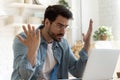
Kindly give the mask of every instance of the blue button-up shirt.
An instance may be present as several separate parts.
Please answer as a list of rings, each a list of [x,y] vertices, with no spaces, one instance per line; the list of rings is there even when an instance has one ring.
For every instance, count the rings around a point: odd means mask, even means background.
[[[67,42],[68,41],[63,38],[61,41],[62,42],[58,42],[54,41],[53,44],[52,48],[53,52],[53,54],[57,62],[57,63],[53,70],[51,71],[50,80],[65,79],[69,78],[68,77],[68,72],[69,72],[74,76],[78,78],[81,78],[83,74],[88,57],[88,56],[85,50],[83,48],[79,53],[80,57],[81,58],[77,60],[74,56],[72,51]],[[47,43],[43,38],[41,35],[41,42],[39,47],[35,65],[33,68],[32,66],[27,58],[27,50],[28,50],[26,46],[20,42],[18,38],[16,37],[14,40],[13,46],[14,56],[14,61],[13,70],[14,68],[12,75],[11,80],[36,80],[40,78],[41,76],[42,78],[42,68],[45,61],[46,56],[47,52]],[[24,38],[26,38],[24,33],[19,34]]]

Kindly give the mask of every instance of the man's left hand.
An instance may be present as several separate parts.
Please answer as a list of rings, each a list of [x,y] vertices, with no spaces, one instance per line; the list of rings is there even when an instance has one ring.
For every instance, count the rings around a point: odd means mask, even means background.
[[[84,48],[88,54],[88,52],[90,47],[90,41],[92,32],[93,22],[91,18],[89,22],[89,27],[86,35],[82,34],[83,35],[84,47]]]

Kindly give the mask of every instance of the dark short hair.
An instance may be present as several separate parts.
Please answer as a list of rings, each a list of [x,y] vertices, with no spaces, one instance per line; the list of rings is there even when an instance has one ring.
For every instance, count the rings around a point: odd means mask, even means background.
[[[72,19],[73,17],[72,12],[64,6],[62,5],[50,5],[52,6],[48,6],[45,11],[44,17],[44,21],[47,17],[51,22],[55,21],[56,17],[60,15],[68,19]]]

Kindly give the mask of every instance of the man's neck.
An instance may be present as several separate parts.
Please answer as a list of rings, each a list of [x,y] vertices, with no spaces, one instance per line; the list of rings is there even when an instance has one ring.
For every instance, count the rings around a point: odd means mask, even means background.
[[[52,43],[53,41],[53,40],[48,34],[44,28],[42,29],[41,30],[41,34],[47,43]]]

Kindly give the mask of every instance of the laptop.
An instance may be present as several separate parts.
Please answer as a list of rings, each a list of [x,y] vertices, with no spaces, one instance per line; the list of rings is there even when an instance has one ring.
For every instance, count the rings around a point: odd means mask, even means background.
[[[85,70],[83,76],[82,80],[109,80],[117,77],[116,71],[117,73],[117,67],[116,67],[119,62],[120,64],[120,58],[119,60],[120,56],[120,50],[116,49],[93,49],[93,51],[92,49],[88,59]],[[120,66],[119,67],[120,69]]]

